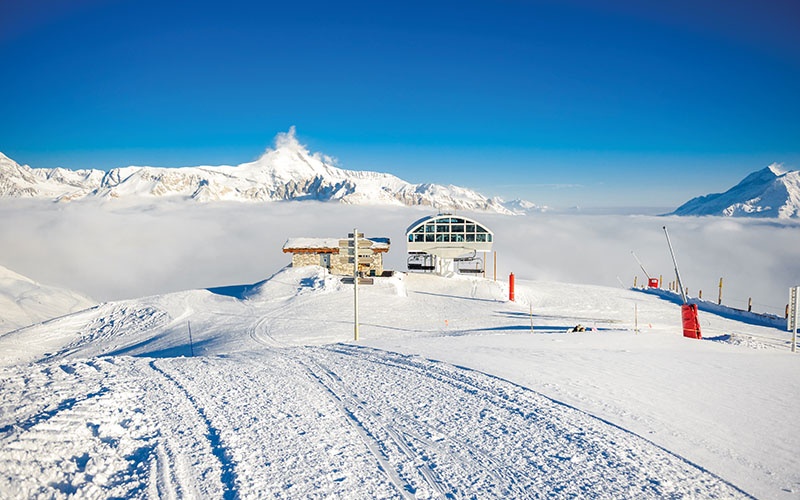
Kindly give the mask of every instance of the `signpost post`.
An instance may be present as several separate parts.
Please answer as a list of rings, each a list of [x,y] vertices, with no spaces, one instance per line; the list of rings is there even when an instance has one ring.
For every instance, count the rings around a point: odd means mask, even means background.
[[[359,279],[358,272],[359,265],[358,246],[358,232],[356,228],[353,229],[353,260],[354,266],[353,270],[354,290],[354,341],[359,341],[359,323],[358,290],[358,283]]]

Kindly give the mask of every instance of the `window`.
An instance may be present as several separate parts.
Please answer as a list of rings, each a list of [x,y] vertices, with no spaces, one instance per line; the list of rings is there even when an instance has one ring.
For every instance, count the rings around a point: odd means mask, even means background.
[[[459,224],[457,225],[452,225],[451,230],[451,232],[456,233],[463,233],[464,231],[464,226],[463,224]]]
[[[466,232],[469,233],[474,233],[475,231],[475,224],[466,224]]]
[[[487,234],[486,237],[487,235],[487,240],[488,242],[492,242],[492,234]]]
[[[475,232],[482,233],[488,233],[488,231],[479,225],[476,226],[477,231]]]
[[[439,233],[448,233],[449,231],[449,225],[436,224],[436,232]]]
[[[450,241],[449,234],[436,234],[436,241],[439,242],[448,242]]]
[[[423,242],[424,240],[424,234],[415,234],[414,237],[414,241],[417,242]]]
[[[451,241],[454,242],[463,242],[464,240],[464,235],[462,234],[452,234],[451,237]]]
[[[428,242],[434,242],[435,236],[433,233],[428,233],[426,234],[425,235],[425,241]]]
[[[424,228],[425,227],[421,226],[419,227],[412,232],[414,233],[422,233],[424,232]]]
[[[409,242],[413,242],[414,240],[414,234],[409,234],[408,236],[408,240]]]
[[[486,240],[486,236],[488,236],[484,233],[478,233],[476,236],[476,241],[479,242],[485,242]]]
[[[465,235],[466,237],[466,241],[469,242],[475,242],[475,234],[469,234],[469,233]]]
[[[435,232],[435,228],[434,224],[427,224],[423,227],[425,227],[425,232],[428,233],[433,233]]]

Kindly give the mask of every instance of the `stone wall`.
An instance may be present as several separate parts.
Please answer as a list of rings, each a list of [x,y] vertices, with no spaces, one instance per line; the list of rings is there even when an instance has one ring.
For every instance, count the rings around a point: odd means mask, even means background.
[[[343,252],[330,254],[330,272],[335,275],[348,276],[352,276],[353,272],[353,264],[352,257],[347,254],[345,249]],[[292,259],[292,267],[299,267],[315,265],[322,265],[321,253],[294,253]],[[374,275],[379,276],[383,273],[383,264],[382,253],[375,253],[372,257],[372,264],[360,264],[360,270],[364,276]]]
[[[321,261],[320,254],[316,253],[294,253],[292,259],[292,267],[299,267],[315,265],[321,265]]]

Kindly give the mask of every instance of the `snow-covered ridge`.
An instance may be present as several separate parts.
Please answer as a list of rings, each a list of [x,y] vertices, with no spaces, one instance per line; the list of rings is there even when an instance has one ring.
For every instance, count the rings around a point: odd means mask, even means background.
[[[74,291],[40,284],[0,265],[0,334],[59,316],[82,310],[95,305],[93,300]]]
[[[697,197],[677,208],[672,214],[677,215],[711,215],[733,217],[755,217],[789,219],[800,219],[800,171],[788,171],[779,164],[773,164],[763,169],[752,173],[726,192]]]
[[[293,126],[288,132],[277,134],[274,149],[269,149],[255,161],[234,166],[207,166],[172,168],[133,166],[113,169],[107,172],[96,170],[37,169],[18,164],[0,152],[0,197],[20,197],[52,199],[58,201],[68,201],[85,198],[176,197],[206,202],[220,200],[250,202],[297,200],[333,201],[347,204],[429,206],[441,209],[473,210],[512,214],[527,213],[533,205],[528,202],[511,202],[528,208],[506,207],[502,199],[488,197],[467,188],[426,183],[414,185],[388,173],[347,170],[337,167],[333,159],[319,153],[312,153],[298,141]]]

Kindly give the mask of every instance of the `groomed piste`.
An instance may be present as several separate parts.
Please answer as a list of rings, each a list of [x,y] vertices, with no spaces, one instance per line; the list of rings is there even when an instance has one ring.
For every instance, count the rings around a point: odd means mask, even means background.
[[[775,344],[785,333],[700,313],[706,335],[727,332],[741,341],[718,335],[716,341],[694,341],[680,336],[678,306],[655,297],[620,289],[518,280],[516,303],[508,302],[504,284],[483,278],[396,274],[362,290],[361,342],[352,342],[352,288],[314,267],[283,270],[257,285],[190,291],[110,303],[0,336],[0,393],[0,491],[9,498],[56,497],[211,497],[234,498],[328,496],[391,498],[596,496],[622,498],[782,496],[798,489],[796,438],[784,416],[798,410],[798,399],[784,397],[797,361]],[[743,409],[740,394],[760,395]],[[640,331],[634,331],[633,305],[638,305]],[[582,333],[568,333],[578,322],[588,329]],[[769,345],[758,343],[763,335],[773,339]]]

